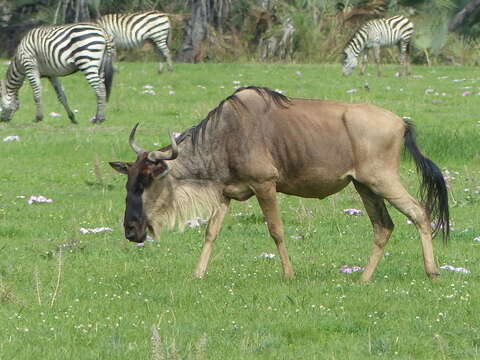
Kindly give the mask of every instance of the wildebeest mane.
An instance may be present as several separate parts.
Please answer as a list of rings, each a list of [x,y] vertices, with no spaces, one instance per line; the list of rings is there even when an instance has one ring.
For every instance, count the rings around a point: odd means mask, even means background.
[[[264,101],[266,106],[265,113],[272,107],[272,101],[274,105],[279,107],[286,108],[290,105],[291,101],[288,97],[278,92],[264,87],[249,86],[238,88],[234,93],[223,100],[212,110],[208,114],[200,123],[188,129],[176,138],[177,145],[190,136],[194,149],[198,146],[200,137],[204,141],[207,125],[212,122],[216,124],[222,113],[225,104],[227,103],[238,113],[249,110],[248,106],[236,95],[240,92],[246,90],[254,90]],[[164,152],[172,146],[168,145],[159,150]]]

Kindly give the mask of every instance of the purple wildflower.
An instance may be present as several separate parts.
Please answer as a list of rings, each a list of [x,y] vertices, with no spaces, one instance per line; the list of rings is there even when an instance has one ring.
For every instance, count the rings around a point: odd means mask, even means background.
[[[340,272],[349,274],[355,272],[363,271],[364,269],[363,267],[357,266],[350,267],[347,265],[342,265],[339,270]]]
[[[52,203],[53,201],[54,200],[45,197],[41,195],[35,196],[36,195],[32,195],[28,200],[28,204],[39,203]]]
[[[342,211],[346,214],[351,215],[361,215],[364,213],[361,210],[353,208],[348,208],[350,209],[345,209]]]

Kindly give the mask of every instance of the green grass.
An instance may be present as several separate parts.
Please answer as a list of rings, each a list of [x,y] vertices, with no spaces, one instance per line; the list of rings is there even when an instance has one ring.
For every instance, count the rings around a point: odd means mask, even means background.
[[[176,65],[175,72],[157,76],[154,64],[120,63],[107,113],[107,122],[95,126],[87,121],[95,112],[95,96],[80,73],[62,80],[72,107],[78,109],[78,126],[71,125],[48,82],[44,82],[45,121],[32,123],[35,114],[30,86],[26,85],[20,91],[21,107],[10,123],[0,123],[0,140],[10,135],[20,135],[20,142],[0,142],[0,359],[353,359],[376,358],[424,359],[463,359],[480,357],[480,286],[480,244],[473,239],[480,234],[480,145],[478,69],[462,67],[413,67],[413,73],[424,77],[396,78],[397,66],[385,67],[385,77],[341,77],[339,65],[250,65],[220,64]],[[271,260],[258,258],[262,252],[276,253],[255,200],[234,203],[215,247],[206,278],[197,281],[192,275],[201,248],[203,228],[163,234],[160,242],[149,242],[141,249],[123,239],[124,177],[114,172],[106,162],[135,159],[127,143],[129,131],[136,122],[142,122],[137,134],[138,144],[151,150],[168,141],[168,131],[181,131],[197,123],[235,88],[233,81],[279,89],[291,97],[309,97],[373,103],[412,118],[417,127],[419,144],[425,154],[450,173],[452,236],[447,248],[435,239],[435,254],[439,265],[449,264],[470,269],[470,275],[443,271],[441,281],[431,283],[424,274],[418,234],[397,211],[389,207],[396,229],[370,285],[359,284],[359,273],[345,274],[338,272],[343,264],[364,266],[372,245],[372,230],[367,216],[343,216],[343,208],[363,208],[353,187],[322,201],[279,196],[286,229],[287,246],[297,275],[293,281],[282,281],[278,256]],[[402,177],[414,195],[419,183],[411,160],[402,162]],[[27,199],[16,197],[40,194],[53,199],[51,204],[27,205]],[[79,228],[109,226],[115,230],[110,233],[80,235]],[[146,83],[155,87],[156,95],[141,94]],[[50,111],[63,114],[58,119],[48,115]],[[345,92],[353,87],[359,90],[351,95]],[[158,329],[158,337],[153,336],[152,326]],[[460,96],[464,91],[472,91],[470,96]],[[370,91],[363,89],[367,79]],[[424,94],[430,87],[434,94]]]

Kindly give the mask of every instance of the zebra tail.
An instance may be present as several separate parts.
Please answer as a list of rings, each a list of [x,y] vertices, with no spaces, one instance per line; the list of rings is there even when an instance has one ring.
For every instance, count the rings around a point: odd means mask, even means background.
[[[110,96],[113,80],[114,72],[113,63],[113,59],[115,55],[115,48],[112,40],[108,40],[106,44],[106,48],[102,58],[101,71],[104,75],[105,86],[106,90],[106,97],[108,102]]]

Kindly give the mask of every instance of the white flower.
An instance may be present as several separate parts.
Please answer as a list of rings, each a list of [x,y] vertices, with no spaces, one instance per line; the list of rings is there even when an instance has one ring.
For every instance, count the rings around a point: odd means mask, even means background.
[[[20,137],[15,135],[10,135],[12,136],[8,136],[3,139],[4,142],[19,141],[20,141]]]
[[[93,233],[97,233],[109,231],[113,231],[113,229],[109,227],[88,228],[85,228],[81,227],[79,231],[84,235],[86,234]]]
[[[186,221],[186,225],[191,228],[199,227],[203,224],[204,224],[208,223],[208,220],[203,219],[199,217],[192,219]]]
[[[348,94],[352,94],[357,92],[358,90],[354,88],[355,89],[350,89],[345,92]]]
[[[440,269],[442,269],[457,272],[463,273],[467,274],[471,272],[470,271],[464,268],[460,267],[456,267],[449,265],[445,265],[440,267]]]
[[[51,112],[48,114],[52,117],[59,117],[62,115],[60,114],[55,112]]]
[[[275,256],[275,254],[270,253],[266,253],[265,252],[261,253],[258,257],[258,258],[273,259]]]

